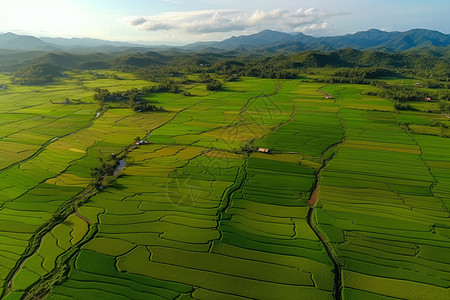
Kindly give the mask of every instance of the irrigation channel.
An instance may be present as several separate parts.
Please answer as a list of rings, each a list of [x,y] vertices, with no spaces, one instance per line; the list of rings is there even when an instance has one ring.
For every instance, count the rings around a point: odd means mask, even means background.
[[[318,191],[320,183],[320,179],[322,171],[326,166],[329,161],[333,159],[334,154],[325,159],[324,158],[325,154],[333,149],[340,144],[344,142],[345,138],[345,133],[340,141],[336,143],[329,146],[323,151],[321,156],[322,164],[315,176],[315,180],[311,194],[310,200],[308,202],[309,206],[310,206],[306,220],[309,226],[322,243],[327,253],[334,265],[334,273],[335,275],[334,280],[335,292],[334,296],[336,300],[342,300],[342,264],[337,258],[332,246],[325,238],[317,227],[314,219],[315,215],[314,211],[318,200]],[[325,95],[330,99],[335,99],[331,94],[318,89],[317,91]],[[341,124],[342,126],[342,121],[339,117]]]
[[[341,264],[336,258],[332,247],[316,226],[314,218],[315,215],[314,212],[318,199],[318,190],[320,183],[320,179],[321,173],[327,162],[332,159],[332,155],[329,159],[325,160],[316,175],[314,186],[310,199],[307,203],[311,206],[308,211],[307,218],[306,220],[309,226],[322,243],[328,255],[333,263],[334,267],[334,272],[335,300],[342,300],[342,277]],[[342,142],[342,141],[329,147],[324,153],[328,150],[335,147]]]
[[[117,165],[115,170],[113,176],[117,176],[126,165],[126,161],[125,158],[121,158],[123,159],[119,160],[118,165]]]

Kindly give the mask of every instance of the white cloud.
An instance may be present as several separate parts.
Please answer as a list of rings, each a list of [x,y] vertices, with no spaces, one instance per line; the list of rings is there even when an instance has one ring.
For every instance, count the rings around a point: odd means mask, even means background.
[[[314,8],[301,9],[293,11],[277,9],[268,11],[257,10],[250,14],[241,11],[233,10],[206,10],[182,12],[174,12],[166,13],[150,16],[140,16],[130,17],[126,19],[126,23],[137,29],[149,31],[170,31],[183,32],[193,34],[203,34],[218,33],[238,31],[253,31],[267,29],[279,30],[289,32],[296,31],[315,32],[327,29],[328,27],[327,19],[331,17],[344,14],[338,13],[322,12]]]
[[[306,34],[315,33],[315,32],[327,30],[329,28],[329,24],[326,22],[324,22],[320,24],[313,24],[302,26],[300,26],[294,29],[295,32],[301,32]]]

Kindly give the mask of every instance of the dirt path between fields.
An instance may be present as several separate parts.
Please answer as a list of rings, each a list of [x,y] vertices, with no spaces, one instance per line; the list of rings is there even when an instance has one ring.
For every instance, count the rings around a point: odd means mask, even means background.
[[[323,91],[319,89],[318,88],[317,92],[321,93],[327,96],[329,100],[330,99],[334,99],[334,97],[329,93]]]
[[[270,97],[275,95],[280,91],[281,87],[279,84],[276,84],[274,92],[270,94],[266,94],[263,92],[262,91],[259,95],[252,97],[249,98],[246,103],[240,110],[239,116],[240,115],[241,115],[250,104],[252,101],[253,100],[259,98]]]
[[[318,199],[317,195],[318,191],[319,182],[318,182],[313,192],[312,193],[310,198],[308,202],[308,205],[313,208],[316,206]]]
[[[81,214],[76,207],[75,210],[74,214],[78,217],[83,220],[90,226],[94,225],[93,224],[93,222],[87,218],[82,215]]]

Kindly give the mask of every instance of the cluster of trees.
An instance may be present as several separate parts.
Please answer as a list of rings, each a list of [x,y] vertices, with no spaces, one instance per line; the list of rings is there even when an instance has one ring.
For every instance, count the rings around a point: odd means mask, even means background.
[[[403,102],[396,100],[398,101],[395,101],[394,105],[397,110],[414,110],[410,104],[408,103]]]
[[[236,58],[228,59],[224,59],[219,61],[209,68],[208,72],[213,72],[217,74],[229,76],[243,76],[278,79],[291,79],[296,78],[298,74],[298,70],[293,69],[292,63],[288,61],[285,56],[277,56],[272,58],[264,57],[266,58],[256,57],[244,58],[240,59]]]
[[[383,86],[383,89],[378,91],[371,91],[367,92],[368,95],[372,95],[377,96],[384,98],[395,100],[402,102],[411,101],[422,101],[429,97],[429,93],[419,89],[407,86],[393,85],[389,85],[378,82],[372,83],[377,86]]]
[[[360,77],[366,79],[371,79],[378,78],[382,76],[398,76],[398,74],[394,71],[389,69],[383,68],[374,67],[362,68],[357,67],[355,68],[340,68],[336,70],[333,71],[333,76],[346,77]]]
[[[315,82],[326,83],[339,83],[358,84],[368,84],[371,82],[369,81],[363,77],[319,77],[314,79]]]
[[[198,82],[202,83],[206,83],[206,89],[210,91],[216,91],[221,89],[222,85],[221,81],[212,78],[210,74],[206,73],[203,73],[199,76],[198,81]]]
[[[191,55],[186,55],[174,58],[168,62],[166,59],[165,64],[152,65],[143,67],[130,66],[126,68],[122,65],[122,70],[133,72],[143,79],[161,83],[166,78],[175,78],[173,77],[183,78],[186,73],[214,73],[220,75],[224,75],[226,81],[236,80],[241,76],[246,76],[263,78],[286,79],[297,78],[298,71],[286,56],[267,57],[255,56],[247,56],[231,58],[225,58],[221,56],[212,54],[193,54]],[[213,82],[207,86],[212,90],[220,88],[219,82]],[[206,82],[200,79],[199,82]]]
[[[240,76],[236,74],[232,74],[224,76],[224,82],[229,82],[238,81],[240,78]]]
[[[172,79],[165,79],[160,83],[156,86],[151,87],[146,91],[149,92],[161,92],[172,93],[176,93],[176,94],[184,92],[185,91],[181,88],[181,84],[185,81],[176,81]]]
[[[16,72],[11,80],[12,84],[23,85],[36,85],[45,84],[53,81],[55,77],[61,74],[60,68],[48,63],[41,64],[35,65],[23,68]]]
[[[424,80],[419,83],[419,86],[423,88],[438,89],[450,89],[450,83],[447,79],[447,81],[441,81],[433,79],[426,79],[428,80]]]
[[[441,101],[438,103],[438,107],[441,112],[446,114],[450,114],[450,101]]]
[[[105,73],[100,73],[90,70],[89,71],[85,71],[84,73],[92,76],[96,79],[109,79],[120,80],[123,78],[120,78],[117,74]]]
[[[447,101],[450,100],[450,91],[446,90],[428,91],[417,87],[398,85],[388,84],[382,81],[372,81],[371,84],[380,88],[380,91],[370,91],[366,94],[377,96],[402,102],[411,101],[423,101],[427,98],[430,98],[432,100],[443,100]]]
[[[176,70],[177,66],[152,66],[150,67],[136,69],[134,72],[139,78],[155,82],[159,82],[159,86],[153,87],[151,91],[157,92],[181,93],[187,96],[192,95],[187,91],[182,89],[180,85],[185,84],[192,83],[193,81],[185,76],[185,73]],[[205,68],[201,68],[202,72],[199,70],[195,70],[200,74],[197,82],[202,83],[206,83],[206,89],[211,91],[218,90],[222,87],[222,83],[219,80],[212,78],[210,74],[204,71]],[[233,74],[233,75],[226,76],[226,81],[232,81],[238,79],[238,75]]]
[[[210,91],[216,91],[221,89],[222,87],[222,83],[218,80],[213,79],[213,80],[207,83],[206,85],[206,89]]]
[[[107,102],[112,103],[117,103],[128,106],[138,112],[153,111],[159,111],[163,110],[162,108],[150,103],[150,102],[142,97],[148,94],[153,91],[154,87],[146,87],[148,88],[137,89],[135,88],[127,91],[111,92],[107,89],[97,88],[94,96],[94,100],[99,101],[102,106]]]
[[[114,160],[116,159],[106,160],[106,161],[99,157],[100,163],[97,167],[91,169],[91,176],[97,178],[102,178],[106,176],[112,176],[114,173],[117,167],[118,161]]]
[[[260,65],[256,65],[258,66],[254,66],[242,74],[244,76],[257,77],[262,78],[283,79],[293,79],[297,77],[298,76],[298,72],[291,70],[285,70],[276,68],[272,68],[268,66]]]
[[[162,108],[150,103],[143,97],[152,93],[180,93],[186,96],[191,96],[190,92],[182,89],[181,84],[190,81],[186,78],[182,78],[185,80],[178,81],[171,79],[166,79],[155,86],[144,87],[140,89],[134,88],[129,90],[123,91],[111,92],[107,89],[97,88],[95,90],[94,100],[98,101],[102,106],[106,103],[118,103],[121,105],[125,105],[139,112],[152,111],[159,111],[163,110]],[[217,81],[212,79],[208,80],[208,84],[216,84]]]
[[[132,72],[136,74],[139,78],[150,81],[155,82],[162,82],[169,78],[180,78],[183,80],[184,75],[177,66],[170,66],[153,65],[151,66],[136,68],[131,70],[127,69],[121,69],[124,71]]]
[[[108,176],[112,176],[114,175],[119,164],[120,163],[118,158],[114,155],[112,155],[110,159],[104,159],[100,157],[99,158],[99,164],[97,167],[91,168],[91,175],[94,179],[94,185],[98,190],[102,189],[105,180]]]

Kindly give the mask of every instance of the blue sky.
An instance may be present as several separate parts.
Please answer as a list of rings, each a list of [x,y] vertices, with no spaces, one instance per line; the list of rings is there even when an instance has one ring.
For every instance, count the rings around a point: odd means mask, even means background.
[[[445,0],[379,0],[375,1],[361,0],[341,0],[295,1],[279,0],[275,1],[261,0],[197,0],[193,1],[175,0],[51,0],[0,0],[0,32],[11,32],[39,36],[62,37],[89,37],[113,40],[144,42],[150,44],[182,44],[196,41],[221,40],[234,35],[249,34],[268,29],[290,32],[300,32],[316,36],[340,35],[375,28],[385,30],[396,30],[403,31],[415,28],[422,28],[436,30],[450,34],[450,23],[447,16],[450,11],[450,1]]]

